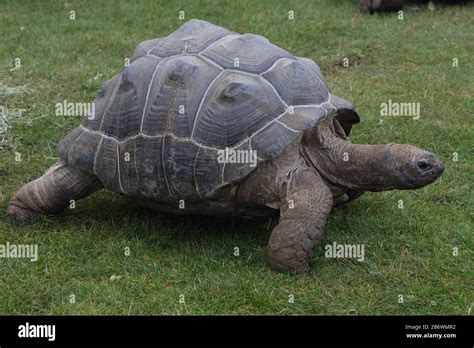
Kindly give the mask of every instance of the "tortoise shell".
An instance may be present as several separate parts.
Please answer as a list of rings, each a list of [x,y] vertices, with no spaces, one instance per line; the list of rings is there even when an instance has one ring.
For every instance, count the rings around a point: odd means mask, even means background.
[[[251,34],[241,35],[201,20],[191,20],[167,37],[142,42],[136,49],[129,65],[122,72],[103,84],[95,101],[95,115],[84,118],[83,124],[73,130],[60,144],[60,158],[71,165],[96,174],[106,188],[133,196],[146,197],[196,200],[212,197],[222,187],[240,182],[256,167],[250,163],[219,163],[218,156],[224,150],[245,150],[256,154],[257,165],[278,155],[304,131],[312,127],[321,118],[338,110],[341,124],[348,136],[352,124],[358,122],[358,117],[351,104],[331,94],[317,64],[311,60],[294,56],[260,36]]]

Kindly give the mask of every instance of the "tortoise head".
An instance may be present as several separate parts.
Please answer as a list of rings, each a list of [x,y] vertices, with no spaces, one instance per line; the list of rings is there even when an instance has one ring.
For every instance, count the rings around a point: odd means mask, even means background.
[[[386,179],[399,189],[413,189],[425,186],[433,182],[443,173],[445,168],[443,163],[432,153],[414,146],[405,144],[388,144],[388,156],[386,164],[388,170],[391,175]]]

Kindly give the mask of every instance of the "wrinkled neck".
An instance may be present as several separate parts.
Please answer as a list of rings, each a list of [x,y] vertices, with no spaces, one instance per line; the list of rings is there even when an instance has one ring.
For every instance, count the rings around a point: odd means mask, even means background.
[[[390,169],[390,154],[389,150],[392,144],[374,145],[366,145],[352,144],[345,136],[341,138],[339,130],[334,128],[334,123],[327,124],[327,121],[304,135],[302,141],[302,155],[321,175],[325,180],[331,184],[353,190],[379,191],[395,188],[390,185],[392,172]]]

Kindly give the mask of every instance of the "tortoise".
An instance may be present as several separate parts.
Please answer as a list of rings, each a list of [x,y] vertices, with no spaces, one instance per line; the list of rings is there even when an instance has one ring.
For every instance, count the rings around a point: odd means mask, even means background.
[[[365,13],[369,12],[372,13],[376,11],[397,11],[403,9],[404,0],[359,0],[358,4],[361,12]]]
[[[264,37],[251,34],[242,35],[201,20],[190,20],[167,37],[142,42],[135,50],[130,64],[119,74],[104,83],[95,99],[96,113],[89,115],[59,143],[60,159],[39,178],[25,185],[15,193],[7,210],[8,219],[19,225],[33,223],[40,214],[51,215],[59,214],[74,200],[83,198],[102,188],[125,194],[144,206],[169,213],[218,216],[281,216],[271,234],[268,249],[270,265],[276,270],[300,274],[308,273],[311,254],[320,239],[328,216],[334,207],[355,199],[366,191],[419,188],[435,181],[444,171],[443,163],[432,153],[410,145],[399,144],[369,145],[354,145],[348,139],[352,126],[360,121],[357,111],[349,102],[331,93],[318,65],[310,59],[297,57],[272,44]]]
[[[359,0],[358,2],[359,10],[363,13],[371,12],[371,14],[375,12],[382,12],[397,11],[402,10],[405,3],[410,2],[403,0]],[[456,4],[460,4],[467,3],[471,0],[438,0],[437,3]],[[429,1],[413,1],[413,3],[427,2]]]

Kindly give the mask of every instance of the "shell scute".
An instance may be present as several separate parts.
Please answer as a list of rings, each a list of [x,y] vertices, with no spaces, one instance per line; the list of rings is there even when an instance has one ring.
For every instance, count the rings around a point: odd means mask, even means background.
[[[180,27],[175,32],[159,41],[153,48],[150,53],[160,57],[167,57],[183,53],[193,54],[198,53],[210,45],[223,37],[233,34],[233,33],[226,29],[202,20],[193,19],[187,22]]]
[[[294,57],[286,51],[272,44],[265,38],[261,36],[252,34],[246,34],[242,35],[230,35],[225,37],[215,44],[204,50],[201,55],[211,60],[226,69],[234,69],[256,74],[260,74],[268,69],[280,58],[289,58]]]
[[[251,136],[260,129],[284,112],[285,108],[271,88],[258,76],[247,75],[232,71],[225,71],[215,82],[204,99],[200,111],[196,116],[193,134],[193,139],[199,143],[204,145],[221,149],[234,146],[246,138]]]

